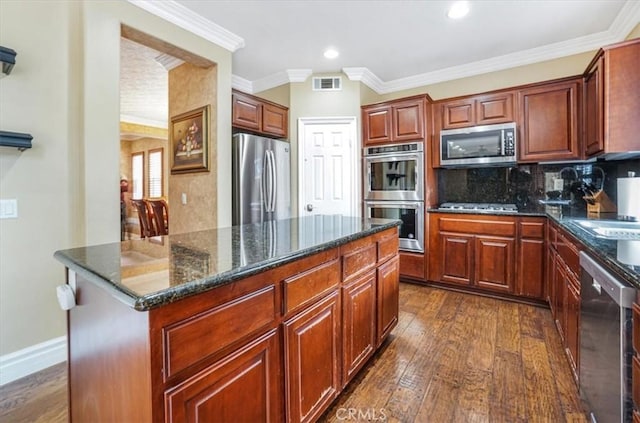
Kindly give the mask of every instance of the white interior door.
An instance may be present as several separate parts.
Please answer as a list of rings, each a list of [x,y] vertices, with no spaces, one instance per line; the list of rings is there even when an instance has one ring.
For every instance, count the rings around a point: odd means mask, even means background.
[[[339,214],[356,216],[360,214],[358,181],[357,177],[359,169],[358,147],[355,116],[347,118],[300,118],[299,123],[299,159],[299,217],[320,214],[326,215]]]

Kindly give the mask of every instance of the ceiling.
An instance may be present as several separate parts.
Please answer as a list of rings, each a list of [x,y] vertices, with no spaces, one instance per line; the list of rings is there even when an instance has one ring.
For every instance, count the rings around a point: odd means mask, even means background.
[[[252,0],[173,0],[160,2],[149,0],[128,0],[134,4],[222,46],[233,52],[233,86],[248,92],[259,92],[285,83],[305,81],[311,73],[345,73],[351,80],[360,80],[380,94],[407,89],[594,50],[603,45],[623,40],[640,20],[640,2],[635,0],[572,0],[470,1],[471,10],[465,18],[455,21],[446,17],[446,10],[453,1],[353,0],[256,1]],[[323,51],[330,46],[338,49],[341,56],[332,60],[323,58]],[[137,62],[147,60],[147,55],[133,52],[129,56]],[[151,90],[151,80],[146,80],[144,88]],[[133,92],[139,87],[134,84],[130,87]]]

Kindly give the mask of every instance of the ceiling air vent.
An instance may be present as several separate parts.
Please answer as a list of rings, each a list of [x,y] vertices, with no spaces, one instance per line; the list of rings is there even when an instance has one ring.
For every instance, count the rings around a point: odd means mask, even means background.
[[[341,84],[341,77],[312,77],[313,85],[313,91],[337,91],[342,89]]]

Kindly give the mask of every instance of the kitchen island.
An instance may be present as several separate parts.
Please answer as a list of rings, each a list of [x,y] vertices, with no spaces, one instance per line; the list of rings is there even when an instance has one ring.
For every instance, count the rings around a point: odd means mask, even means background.
[[[75,422],[122,421],[158,422],[167,421],[315,421],[380,346],[398,320],[398,221],[334,216],[315,216],[58,251],[54,256],[66,266],[68,283],[75,292],[77,305],[68,312],[70,420]]]

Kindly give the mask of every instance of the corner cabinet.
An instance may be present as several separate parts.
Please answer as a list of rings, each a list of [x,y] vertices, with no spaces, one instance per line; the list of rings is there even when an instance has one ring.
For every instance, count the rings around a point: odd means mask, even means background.
[[[582,155],[580,140],[580,107],[582,78],[572,78],[532,86],[518,91],[518,99],[519,155],[518,162],[524,163],[546,161],[579,160]]]
[[[232,94],[232,127],[286,139],[288,135],[288,108],[251,95],[239,92],[234,90]]]
[[[475,290],[528,298],[532,300],[541,301],[545,299],[544,281],[545,243],[545,218],[445,213],[429,213],[429,246],[430,250],[429,263],[429,280],[433,282],[469,288]]]
[[[640,108],[640,72],[640,38],[604,47],[598,52],[584,73],[583,101],[584,117],[582,123],[585,141],[585,152],[588,157],[596,156],[603,153],[624,154],[634,151],[640,151],[640,142],[637,136],[640,131],[640,120],[637,115]]]
[[[398,101],[386,102],[362,107],[363,141],[363,145],[382,144],[386,143],[424,140],[425,136],[425,111],[424,113],[425,95],[413,98],[405,99]]]

